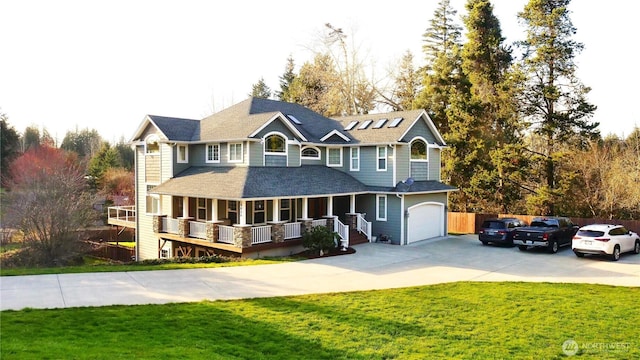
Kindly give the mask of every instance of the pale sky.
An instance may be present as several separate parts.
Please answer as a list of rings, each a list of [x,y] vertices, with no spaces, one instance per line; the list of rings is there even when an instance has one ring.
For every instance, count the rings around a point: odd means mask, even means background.
[[[210,1],[102,0],[0,0],[0,112],[7,114],[11,125],[21,133],[29,125],[44,127],[60,142],[68,130],[89,128],[97,130],[105,140],[116,141],[122,136],[129,140],[146,114],[199,119],[246,99],[252,85],[262,77],[272,90],[277,90],[289,55],[293,56],[297,69],[312,57],[310,50],[327,22],[343,29],[359,46],[361,55],[376,63],[376,76],[381,77],[388,66],[398,61],[406,50],[411,50],[418,65],[423,65],[422,38],[438,2],[434,0],[359,1],[329,0],[314,3],[289,0],[256,1],[252,0]],[[637,18],[640,3],[628,0],[592,1],[573,0],[569,7],[572,21],[578,31],[574,39],[583,43],[586,49],[577,57],[579,79],[592,89],[588,99],[598,107],[593,120],[601,123],[600,133],[627,136],[640,122],[637,89],[640,79],[638,71]],[[509,43],[524,39],[524,27],[518,23],[516,15],[528,0],[493,0],[494,12],[500,20],[503,33]],[[450,4],[463,15],[465,0],[452,0]]]

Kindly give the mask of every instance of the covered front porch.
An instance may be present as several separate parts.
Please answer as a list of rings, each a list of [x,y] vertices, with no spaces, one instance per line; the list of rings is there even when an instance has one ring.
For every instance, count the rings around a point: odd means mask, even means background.
[[[362,234],[367,241],[371,239],[371,223],[366,221],[364,215],[356,212],[356,194],[336,196],[258,199],[242,199],[198,198],[181,196],[161,195],[160,203],[172,205],[166,215],[153,215],[153,230],[161,240],[159,245],[160,257],[163,257],[162,250],[169,240],[178,246],[172,246],[168,256],[192,256],[208,249],[217,249],[225,252],[244,253],[271,248],[280,248],[290,246],[300,246],[302,235],[306,230],[318,226],[325,226],[338,233],[342,247],[349,247],[351,234]]]

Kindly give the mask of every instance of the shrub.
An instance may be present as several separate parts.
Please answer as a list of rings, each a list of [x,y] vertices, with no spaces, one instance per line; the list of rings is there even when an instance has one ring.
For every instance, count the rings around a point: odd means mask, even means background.
[[[326,226],[318,226],[311,229],[307,229],[303,234],[302,239],[302,245],[306,248],[310,250],[319,252],[321,255],[331,250],[336,248],[338,234],[334,232],[329,230]]]

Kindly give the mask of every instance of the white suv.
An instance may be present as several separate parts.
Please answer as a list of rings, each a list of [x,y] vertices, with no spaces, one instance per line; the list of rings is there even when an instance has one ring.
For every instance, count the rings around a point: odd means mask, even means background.
[[[640,237],[636,233],[629,231],[621,225],[595,224],[581,227],[572,240],[572,250],[578,257],[582,257],[586,254],[607,255],[615,262],[619,259],[621,253],[628,252],[640,253]]]

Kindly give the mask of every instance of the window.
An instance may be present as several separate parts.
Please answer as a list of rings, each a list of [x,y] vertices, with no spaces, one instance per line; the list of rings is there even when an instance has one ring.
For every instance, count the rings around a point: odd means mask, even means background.
[[[384,119],[380,119],[375,125],[373,128],[376,129],[382,128],[387,121],[387,120],[385,117]]]
[[[207,219],[207,202],[205,198],[198,198],[197,201],[197,220],[204,221],[208,220]]]
[[[320,153],[318,149],[313,147],[306,147],[302,149],[301,153],[301,157],[304,159],[320,160]]]
[[[350,170],[353,171],[359,171],[359,148],[357,147],[351,147],[350,150]]]
[[[271,135],[267,137],[266,136],[265,145],[265,152],[268,153],[285,153],[286,151],[285,145],[286,143],[284,138],[278,135]]]
[[[159,143],[159,139],[157,135],[149,135],[145,140],[145,154],[150,155],[152,155],[159,154],[160,150]]]
[[[165,259],[169,258],[169,250],[167,249],[161,249],[160,254],[160,258]]]
[[[206,148],[206,163],[219,163],[220,161],[220,148],[219,144],[208,144]]]
[[[423,140],[417,139],[411,143],[411,160],[427,160],[427,149],[426,144]]]
[[[390,123],[388,127],[390,128],[394,128],[398,126],[402,122],[403,118],[401,117],[397,117],[399,118],[394,118],[392,122]]]
[[[387,196],[385,195],[377,195],[376,198],[376,220],[381,221],[386,221],[387,219]]]
[[[291,208],[291,203],[290,199],[281,199],[280,202],[280,221],[289,221],[291,218],[291,211],[290,206]]]
[[[378,146],[377,149],[377,171],[386,171],[387,169],[387,150],[386,146]]]
[[[365,121],[360,125],[358,129],[363,130],[367,128],[368,128],[368,126],[374,121],[372,120],[367,120]]]
[[[238,222],[237,203],[237,201],[233,201],[231,200],[227,202],[227,216],[232,224],[234,224]]]
[[[160,214],[160,201],[159,196],[154,194],[151,194],[146,196],[146,213],[149,214]]]
[[[180,163],[188,163],[188,146],[186,145],[177,145],[177,162]]]
[[[253,223],[256,224],[263,224],[266,222],[265,219],[265,202],[264,200],[260,200],[258,201],[254,201],[253,216]]]
[[[243,160],[243,144],[241,143],[230,143],[228,147],[229,147],[229,162],[242,162]]]
[[[358,121],[353,121],[349,123],[344,129],[346,131],[352,130],[358,123]]]
[[[334,167],[341,167],[342,165],[342,148],[327,148],[327,166]]]

